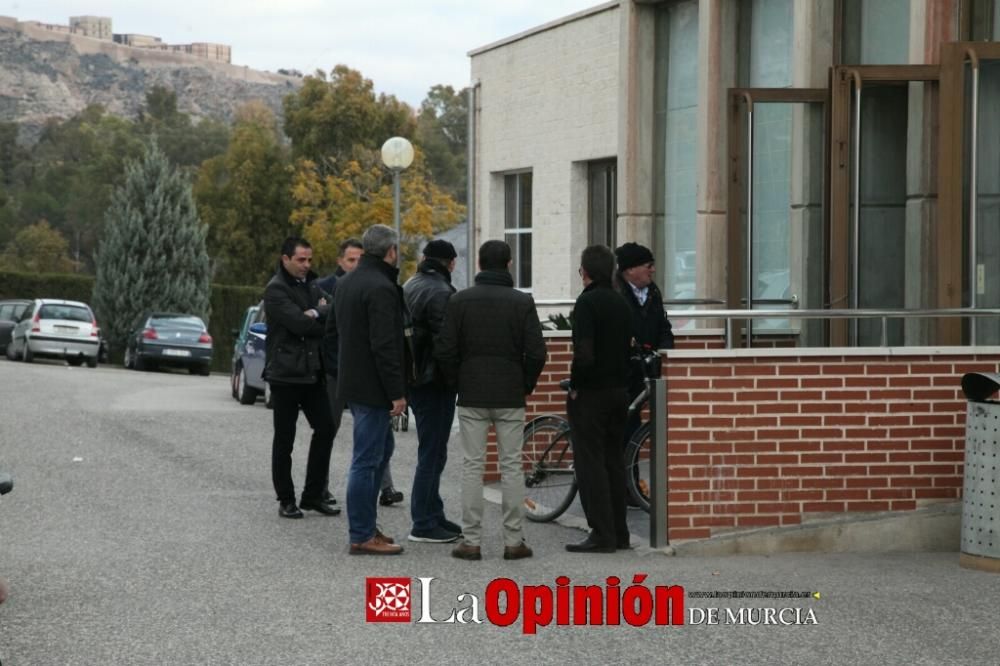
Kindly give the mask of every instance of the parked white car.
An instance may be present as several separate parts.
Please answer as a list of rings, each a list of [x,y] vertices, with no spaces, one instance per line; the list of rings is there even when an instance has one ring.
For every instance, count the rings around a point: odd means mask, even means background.
[[[27,309],[12,331],[11,340],[6,349],[7,359],[32,362],[36,356],[64,358],[70,365],[78,366],[85,362],[90,367],[97,367],[100,343],[99,330],[95,317],[87,304],[80,302],[51,299],[35,299],[31,307]]]

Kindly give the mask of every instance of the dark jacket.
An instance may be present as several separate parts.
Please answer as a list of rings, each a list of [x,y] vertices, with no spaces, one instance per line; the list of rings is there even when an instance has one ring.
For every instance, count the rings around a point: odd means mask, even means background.
[[[619,275],[619,290],[632,310],[632,333],[637,345],[640,349],[647,346],[653,349],[672,349],[674,345],[674,338],[671,325],[667,319],[663,304],[662,294],[654,283],[650,283],[645,305],[640,305],[631,287],[623,277]]]
[[[630,309],[623,297],[607,282],[589,284],[577,299],[573,311],[574,317],[572,333],[573,341],[573,359],[571,367],[571,380],[574,389],[626,388],[629,371],[630,344],[632,338]]]
[[[306,384],[315,383],[322,373],[323,369],[320,347],[328,305],[318,304],[323,294],[316,284],[316,275],[310,272],[303,283],[295,279],[279,264],[278,270],[266,286],[264,300],[265,313],[268,325],[264,377],[269,383],[284,384]],[[308,309],[316,309],[322,317],[316,319],[305,314]]]
[[[511,275],[505,271],[484,271],[475,276],[475,286],[456,293],[448,302],[444,327],[435,347],[435,357],[450,388],[458,390],[458,406],[498,408],[525,407],[525,396],[533,391],[546,359],[546,349],[535,305],[531,296],[514,289]]]
[[[433,356],[435,341],[443,328],[447,303],[456,290],[452,285],[450,272],[444,264],[437,260],[430,258],[423,261],[418,267],[418,272],[403,285],[404,297],[413,326],[413,332],[411,340],[414,359],[414,386],[422,386],[434,383],[444,389],[444,379],[438,371]]]
[[[372,407],[391,407],[391,401],[405,397],[404,362],[404,321],[402,292],[397,283],[398,269],[373,256],[363,255],[356,269],[338,280],[334,297],[334,304],[327,321],[326,332],[338,349],[338,379],[337,390],[339,399]]]

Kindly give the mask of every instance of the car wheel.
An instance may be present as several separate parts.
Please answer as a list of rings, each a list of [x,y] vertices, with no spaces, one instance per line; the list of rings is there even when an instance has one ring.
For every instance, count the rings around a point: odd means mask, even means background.
[[[206,364],[198,366],[198,374],[202,376],[210,376],[211,372],[211,365]]]
[[[149,365],[137,351],[133,355],[133,368],[138,371],[142,371],[147,370]]]
[[[86,357],[86,364],[88,368],[96,368],[98,364],[98,359],[95,355],[95,357]]]
[[[126,347],[123,364],[126,369],[134,369],[134,361],[133,354],[130,348]]]
[[[231,395],[234,399],[239,399],[238,392],[238,384],[237,384],[240,365],[236,364],[233,369],[231,373],[230,381]]]
[[[25,341],[21,356],[21,360],[27,363],[32,363],[34,360],[34,355],[29,346],[27,341]]]
[[[78,367],[82,365],[83,359],[79,357],[71,357],[66,359],[67,364],[73,367]]]
[[[7,346],[5,353],[8,360],[16,362],[17,358],[14,352],[14,344],[12,340]]]
[[[255,403],[258,396],[258,390],[249,386],[247,382],[247,376],[244,368],[241,366],[238,371],[238,399],[241,405],[250,405]]]

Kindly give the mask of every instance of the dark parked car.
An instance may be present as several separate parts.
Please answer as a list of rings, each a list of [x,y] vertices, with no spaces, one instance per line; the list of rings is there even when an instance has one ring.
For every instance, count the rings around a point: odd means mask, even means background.
[[[253,404],[260,395],[268,393],[266,383],[262,377],[265,359],[266,324],[264,320],[263,303],[247,308],[240,330],[234,331],[235,341],[232,361],[231,384],[232,396],[242,404]]]
[[[127,337],[125,353],[125,367],[137,370],[153,369],[162,366],[185,367],[193,374],[209,375],[213,350],[212,339],[204,322],[198,316],[175,313],[147,313],[138,319]]]
[[[32,304],[31,300],[23,299],[25,300],[0,300],[0,354],[5,353],[7,345],[10,341],[12,332],[16,324],[22,317],[24,313]]]

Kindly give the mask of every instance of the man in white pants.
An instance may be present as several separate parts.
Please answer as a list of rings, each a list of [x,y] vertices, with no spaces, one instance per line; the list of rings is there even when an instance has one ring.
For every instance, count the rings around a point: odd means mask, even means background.
[[[462,517],[464,539],[451,553],[458,559],[480,560],[483,505],[483,477],[488,429],[492,422],[497,434],[501,476],[504,537],[504,559],[512,560],[530,557],[533,551],[525,544],[522,529],[524,510],[524,483],[521,465],[521,446],[525,409],[525,396],[532,393],[545,363],[546,350],[535,305],[531,296],[515,289],[509,269],[511,262],[511,248],[503,241],[491,240],[480,246],[479,267],[474,286],[458,293],[449,300],[443,328],[435,347],[435,357],[447,383],[458,392],[457,408],[463,450]]]

